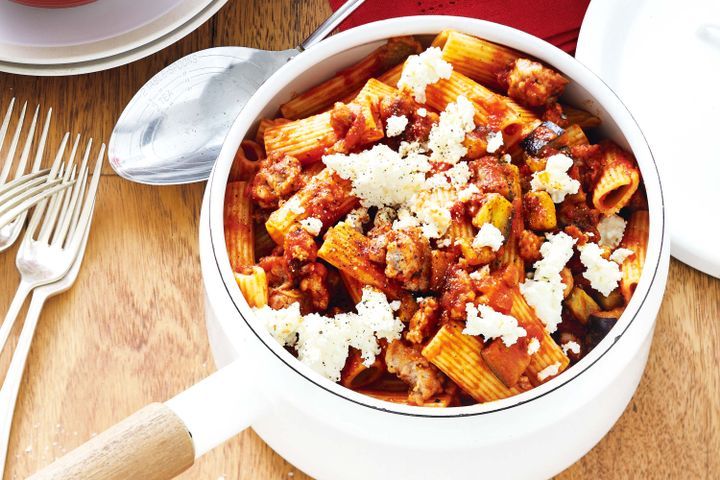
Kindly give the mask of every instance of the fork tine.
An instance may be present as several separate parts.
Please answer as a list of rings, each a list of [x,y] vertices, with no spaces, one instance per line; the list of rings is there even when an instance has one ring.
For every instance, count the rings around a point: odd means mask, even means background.
[[[89,169],[86,168],[82,177],[79,181],[80,183],[79,192],[81,192],[77,200],[77,203],[72,215],[68,228],[69,235],[66,241],[66,247],[70,241],[72,236],[76,231],[78,221],[82,208],[82,201],[85,195],[89,176]]]
[[[41,135],[39,144],[37,149],[32,168],[32,171],[35,172],[39,171],[41,165],[44,152],[50,124],[53,110],[49,107],[47,114],[45,122]]]
[[[35,208],[30,221],[27,227],[23,242],[28,241],[33,237],[47,206],[47,199],[40,202]],[[66,132],[62,139],[61,144],[57,152],[55,159],[52,164],[48,178],[50,180],[54,178],[61,167],[62,159],[64,155],[69,137],[69,132]]]
[[[0,229],[12,222],[16,217],[35,205],[51,196],[72,186],[75,182],[62,183],[62,179],[55,179],[48,183],[42,183],[24,192],[20,195],[0,208]]]
[[[24,182],[20,183],[11,182],[9,185],[13,185],[13,188],[10,188],[6,191],[0,194],[0,211],[6,208],[6,206],[29,190],[38,186],[38,185],[45,184],[48,189],[48,185],[60,183],[63,179],[53,179],[48,181],[47,175],[42,175],[31,178]]]
[[[106,145],[103,143],[94,166],[92,178],[84,198],[84,202],[81,213],[76,225],[73,225],[72,236],[69,241],[67,248],[75,252],[79,250],[83,235],[83,233],[90,223],[93,212],[98,187],[101,175],[101,169],[105,154]]]
[[[0,149],[2,149],[8,128],[15,102],[15,98],[13,97],[10,102],[5,114],[2,124],[0,127]]]
[[[85,179],[87,176],[87,165],[93,141],[91,137],[87,144],[85,152],[78,172],[77,181],[71,193],[69,191],[66,195],[69,200],[68,204],[64,210],[58,222],[58,227],[52,241],[52,245],[63,245],[68,232],[71,220],[80,209],[81,201],[85,186]]]
[[[23,125],[28,102],[25,102],[21,111],[19,120],[12,138],[10,147],[6,156],[5,162],[3,166],[2,172],[0,172],[0,183],[5,183],[9,175],[11,167],[14,161],[14,157],[17,146]]]
[[[37,105],[33,116],[29,130],[27,134],[23,148],[18,166],[16,167],[16,171],[15,178],[19,178],[24,174],[34,137],[39,113],[40,106]]]
[[[11,181],[0,186],[0,204],[16,195],[25,188],[27,188],[27,184],[31,183],[35,184],[38,180],[48,181],[49,168],[44,170],[25,175],[22,177]]]
[[[72,187],[66,191],[62,193],[62,202],[58,201],[58,205],[60,205],[58,212],[58,217],[53,227],[52,232],[53,239],[52,244],[56,243],[54,239],[58,234],[59,228],[64,220],[64,218],[67,214],[67,210],[68,210],[71,198],[72,191],[77,189],[74,187]],[[69,179],[77,184],[76,179],[77,181],[76,172],[77,172],[76,165],[73,165],[71,173]]]
[[[45,243],[49,243],[50,236],[57,225],[57,220],[61,206],[67,196],[65,191],[59,193],[51,198],[49,207],[38,236],[38,241]],[[78,134],[74,142],[69,159],[65,165],[65,174],[62,180],[67,183],[75,172],[75,167],[74,162],[79,144],[80,134]]]

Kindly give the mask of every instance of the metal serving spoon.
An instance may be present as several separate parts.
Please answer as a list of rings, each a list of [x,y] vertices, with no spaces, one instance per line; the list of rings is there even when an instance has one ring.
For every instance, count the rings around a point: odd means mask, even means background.
[[[135,182],[156,185],[184,184],[206,180],[232,124],[249,99],[267,78],[293,57],[323,39],[365,0],[349,0],[326,20],[305,40],[296,48],[280,51],[267,51],[243,47],[216,47],[193,53],[173,63],[158,73],[139,90],[122,113],[111,135],[108,152],[111,165],[120,176]]]

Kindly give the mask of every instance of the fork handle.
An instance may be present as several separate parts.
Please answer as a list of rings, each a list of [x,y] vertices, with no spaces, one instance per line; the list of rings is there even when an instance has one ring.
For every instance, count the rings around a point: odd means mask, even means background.
[[[13,356],[4,381],[0,390],[0,479],[5,465],[9,440],[13,419],[15,406],[26,362],[41,310],[48,296],[35,294],[32,298]]]
[[[13,299],[3,322],[0,326],[0,352],[2,352],[5,347],[11,331],[17,319],[19,313],[26,299],[32,290],[34,285],[22,280]]]

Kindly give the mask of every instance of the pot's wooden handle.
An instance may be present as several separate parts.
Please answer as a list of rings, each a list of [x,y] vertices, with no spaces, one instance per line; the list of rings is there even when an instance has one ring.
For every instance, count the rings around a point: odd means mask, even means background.
[[[129,479],[166,480],[173,478],[191,466],[195,457],[193,441],[183,422],[170,408],[160,402],[149,405],[72,451],[44,469],[31,476],[28,480],[125,480]]]

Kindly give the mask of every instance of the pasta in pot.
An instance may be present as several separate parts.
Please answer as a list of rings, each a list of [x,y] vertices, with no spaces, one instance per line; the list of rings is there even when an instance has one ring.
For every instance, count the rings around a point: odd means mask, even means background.
[[[282,105],[279,118],[262,119],[253,140],[244,141],[232,167],[225,200],[225,234],[229,257],[240,290],[256,313],[256,320],[301,361],[329,379],[357,391],[388,402],[446,408],[507,398],[549,381],[588,354],[611,329],[630,300],[642,272],[648,237],[648,211],[639,169],[633,155],[608,140],[592,145],[585,131],[601,124],[597,116],[559,102],[568,80],[548,66],[517,51],[455,31],[443,31],[426,50],[412,36],[393,39],[361,61]]]

